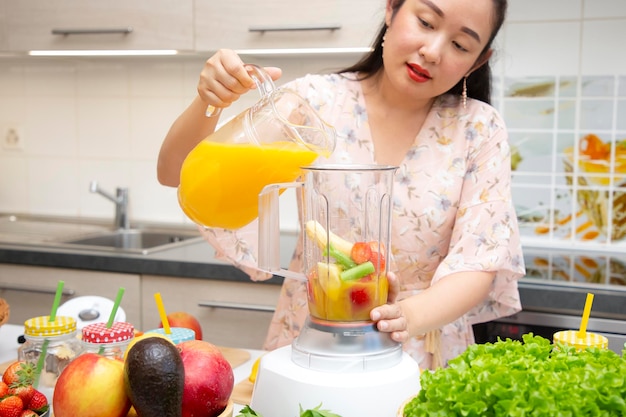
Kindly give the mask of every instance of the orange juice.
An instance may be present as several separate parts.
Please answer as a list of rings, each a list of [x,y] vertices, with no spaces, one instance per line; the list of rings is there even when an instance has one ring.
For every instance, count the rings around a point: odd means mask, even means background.
[[[229,143],[221,143],[203,140],[192,150],[183,163],[178,194],[179,204],[187,216],[196,223],[205,226],[232,229],[243,227],[258,217],[258,195],[267,184],[295,181],[300,175],[302,166],[309,165],[318,157],[317,153],[293,142],[273,142],[261,145]]]

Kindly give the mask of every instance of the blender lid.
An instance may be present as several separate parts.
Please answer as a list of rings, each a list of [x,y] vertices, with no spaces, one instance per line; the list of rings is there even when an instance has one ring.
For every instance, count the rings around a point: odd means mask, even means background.
[[[308,369],[330,372],[361,372],[390,368],[401,362],[403,352],[401,344],[392,340],[389,334],[380,332],[376,329],[374,322],[322,322],[309,317],[299,335],[292,343],[292,361],[301,366]]]

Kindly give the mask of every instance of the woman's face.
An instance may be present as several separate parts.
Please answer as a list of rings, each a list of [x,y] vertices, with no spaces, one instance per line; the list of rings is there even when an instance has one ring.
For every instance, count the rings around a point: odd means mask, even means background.
[[[446,92],[473,69],[479,58],[484,62],[481,54],[491,36],[492,28],[493,0],[406,0],[394,15],[389,3],[396,0],[388,0],[386,15],[387,30],[384,47],[383,56],[386,76],[397,90],[410,92],[416,98],[430,99]]]

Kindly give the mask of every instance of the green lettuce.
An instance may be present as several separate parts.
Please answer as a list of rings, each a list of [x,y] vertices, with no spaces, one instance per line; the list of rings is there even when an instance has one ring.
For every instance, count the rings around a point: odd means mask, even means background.
[[[499,339],[496,343],[476,344],[469,347],[463,354],[449,362],[449,366],[432,372],[424,372],[421,376],[421,390],[404,408],[404,417],[442,416],[488,417],[493,416],[568,416],[626,416],[626,361],[619,355],[609,350],[593,348],[578,352],[572,347],[559,344],[555,346],[547,339],[529,333],[523,336],[523,342]]]

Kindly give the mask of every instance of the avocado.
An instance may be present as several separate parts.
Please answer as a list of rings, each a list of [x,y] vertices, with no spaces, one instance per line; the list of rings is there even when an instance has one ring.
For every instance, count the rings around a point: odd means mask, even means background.
[[[148,337],[137,342],[128,350],[124,368],[125,390],[133,406],[140,417],[182,417],[182,403],[184,384],[184,368],[180,353],[176,346],[168,340],[157,337]]]

